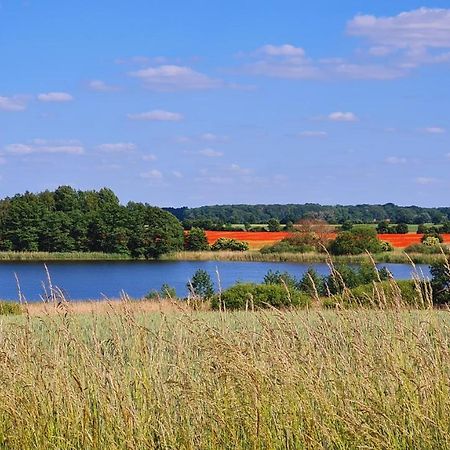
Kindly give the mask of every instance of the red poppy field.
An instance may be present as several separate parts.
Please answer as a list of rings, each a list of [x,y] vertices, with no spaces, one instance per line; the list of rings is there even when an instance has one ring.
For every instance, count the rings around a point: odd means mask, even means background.
[[[218,239],[222,237],[231,239],[235,239],[245,241],[249,243],[250,249],[254,250],[258,250],[267,245],[273,244],[292,234],[288,232],[256,232],[234,231],[206,231],[207,238],[209,244],[213,244]],[[389,242],[396,248],[405,248],[413,244],[421,243],[420,242],[422,234],[409,233],[407,234],[382,234],[378,235],[379,239]],[[442,234],[445,243],[450,243],[450,234]],[[329,238],[332,239],[337,235],[329,233]]]

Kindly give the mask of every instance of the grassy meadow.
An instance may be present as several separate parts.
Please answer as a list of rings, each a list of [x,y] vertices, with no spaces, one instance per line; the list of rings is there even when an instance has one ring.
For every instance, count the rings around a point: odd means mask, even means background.
[[[450,447],[450,318],[448,311],[395,309],[312,310],[243,312],[196,311],[172,301],[147,303],[124,301],[86,304],[82,307],[69,304],[30,306],[26,315],[0,318],[0,447],[11,449],[285,449],[445,449]]]

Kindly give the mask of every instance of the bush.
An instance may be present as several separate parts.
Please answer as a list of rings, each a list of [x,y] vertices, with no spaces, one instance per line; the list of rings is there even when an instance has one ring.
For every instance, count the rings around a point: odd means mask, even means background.
[[[221,297],[222,305],[227,309],[265,308],[271,306],[279,308],[294,306],[299,307],[304,307],[308,305],[311,300],[309,296],[294,289],[286,290],[285,286],[278,284],[266,284],[244,283],[239,283],[222,292]],[[219,296],[214,296],[212,303],[212,308],[219,309]]]
[[[345,288],[351,289],[363,285],[381,280],[387,280],[389,277],[389,272],[385,267],[378,270],[371,264],[366,263],[357,268],[353,268],[347,265],[337,266],[333,272],[329,276],[324,278],[324,291],[333,295],[343,292]]]
[[[160,292],[155,290],[151,291],[144,297],[147,299],[151,300],[172,299],[176,299],[177,297],[176,290],[172,287],[165,283],[161,286]]]
[[[430,266],[430,270],[432,277],[431,282],[433,301],[436,305],[441,305],[450,303],[450,257],[446,261],[436,262]]]
[[[333,307],[338,304],[348,307],[360,306],[371,307],[392,307],[398,305],[406,305],[416,307],[423,306],[425,296],[424,292],[418,292],[416,283],[411,280],[403,280],[399,281],[385,281],[361,285],[351,289],[349,293],[339,295],[325,299],[324,306],[329,307]]]
[[[423,244],[430,247],[435,246],[439,246],[439,244],[443,242],[443,237],[438,233],[431,232],[431,233],[424,234],[421,239],[422,244]]]
[[[225,238],[220,238],[211,246],[211,250],[216,251],[246,251],[250,248],[248,242]]]
[[[13,302],[4,301],[0,301],[0,315],[18,315],[22,314],[23,311],[21,305],[17,303]]]
[[[305,233],[295,233],[270,246],[263,247],[260,251],[263,253],[304,253],[318,251],[322,251],[323,249],[319,236],[313,232],[309,232]]]
[[[422,244],[413,244],[404,249],[405,253],[410,253],[433,254],[440,254],[444,253],[448,254],[449,252],[449,248],[445,246],[437,245],[433,246]]]
[[[335,240],[331,242],[329,249],[330,253],[334,255],[360,254],[366,251],[373,253],[378,253],[383,251],[381,241],[377,238],[377,234],[375,230],[367,227],[360,228],[357,228],[350,231],[346,231],[339,233]]]

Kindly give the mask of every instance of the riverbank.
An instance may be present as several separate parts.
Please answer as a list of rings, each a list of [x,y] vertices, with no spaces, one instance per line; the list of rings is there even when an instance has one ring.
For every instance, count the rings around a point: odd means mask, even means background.
[[[314,263],[327,263],[331,259],[334,263],[351,264],[359,264],[373,261],[377,263],[424,264],[431,264],[437,261],[442,261],[445,257],[441,254],[432,254],[434,255],[414,253],[408,254],[397,249],[396,251],[370,255],[368,254],[331,256],[325,253],[272,253],[264,254],[257,251],[237,252],[213,252],[209,251],[197,252],[189,252],[185,251],[168,254],[161,257],[161,260],[172,261],[226,261],[249,262],[281,262]]]
[[[62,253],[54,252],[0,252],[0,262],[13,262],[28,261],[32,262],[39,261],[45,262],[60,261],[79,261],[83,262],[92,261],[121,261],[132,260],[131,256],[124,254],[119,254],[111,253],[111,254],[99,252],[60,252]]]
[[[264,254],[257,251],[251,250],[243,252],[224,251],[220,252],[204,251],[183,251],[162,255],[159,260],[164,261],[225,261],[248,262],[286,262],[311,263],[326,263],[330,261],[330,255],[323,253],[272,253]],[[37,252],[0,252],[0,263],[5,262],[42,262],[71,261],[87,262],[92,261],[104,262],[113,261],[142,261],[125,254],[111,254],[96,252],[69,252],[65,253]],[[331,256],[332,261],[336,263],[349,264],[359,264],[373,261],[380,263],[430,264],[444,259],[443,254],[429,254],[411,253],[407,254],[399,249],[389,252],[370,255],[366,254]]]

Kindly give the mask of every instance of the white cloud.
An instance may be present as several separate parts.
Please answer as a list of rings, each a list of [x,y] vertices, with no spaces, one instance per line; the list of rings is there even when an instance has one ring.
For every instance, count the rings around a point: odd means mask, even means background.
[[[436,178],[428,177],[419,177],[415,179],[416,183],[423,186],[435,184],[438,180]]]
[[[159,170],[153,169],[152,170],[145,172],[141,173],[140,176],[142,178],[155,181],[159,181],[163,179],[163,175]]]
[[[328,136],[328,133],[324,131],[317,131],[308,130],[298,133],[299,137],[311,137],[322,138]]]
[[[198,150],[198,154],[199,154],[206,157],[219,157],[223,156],[223,152],[218,151],[210,148],[206,148],[199,151]]]
[[[439,127],[426,127],[428,128],[424,128],[423,131],[430,134],[443,134],[447,131],[443,128]]]
[[[177,178],[182,178],[183,176],[183,174],[179,171],[175,170],[171,172],[174,177]]]
[[[42,102],[68,102],[73,100],[73,96],[71,94],[64,92],[52,92],[48,93],[42,93],[37,96],[38,100]]]
[[[199,137],[201,140],[209,142],[223,142],[227,140],[227,137],[225,136],[221,136],[211,133],[204,133],[199,136]]]
[[[15,96],[11,97],[0,96],[0,110],[9,111],[22,111],[26,109],[26,102],[24,97]]]
[[[347,25],[347,32],[351,35],[364,37],[379,47],[383,48],[383,52],[388,52],[388,48],[406,48],[417,49],[430,47],[435,48],[450,48],[450,9],[421,8],[411,11],[403,12],[396,16],[386,17],[378,17],[371,15],[358,15],[351,20]]]
[[[255,53],[264,54],[268,56],[276,56],[297,57],[301,57],[305,56],[305,52],[303,48],[297,47],[290,44],[286,44],[277,46],[275,45],[268,44],[259,48]]]
[[[230,171],[238,175],[248,175],[252,173],[253,171],[252,169],[244,168],[243,168],[237,164],[232,164],[229,168]]]
[[[180,121],[183,119],[183,115],[179,113],[171,112],[163,110],[154,110],[152,111],[134,114],[128,114],[128,118],[131,120],[152,121]]]
[[[118,91],[119,87],[112,85],[110,85],[101,80],[93,80],[88,83],[89,90],[90,89],[99,92],[111,92]]]
[[[388,164],[394,165],[405,164],[408,162],[407,158],[403,157],[394,156],[390,156],[385,159],[385,162]]]
[[[354,113],[350,112],[334,112],[330,114],[329,114],[328,118],[330,121],[341,122],[354,122],[359,120],[358,118]]]
[[[84,147],[80,145],[68,145],[56,144],[52,145],[44,144],[38,144],[34,143],[29,144],[25,144],[19,143],[7,145],[5,148],[6,152],[11,154],[18,155],[41,154],[62,154],[81,155],[85,153]]]
[[[102,144],[97,146],[97,149],[104,152],[113,152],[111,153],[118,152],[128,152],[136,150],[137,147],[136,144],[128,142],[129,143],[119,142],[117,143],[108,143]]]
[[[217,88],[223,86],[222,80],[213,79],[186,66],[170,65],[161,65],[163,66],[152,67],[129,73],[130,76],[138,78],[143,81],[145,87],[157,91],[197,90],[201,90]]]
[[[153,154],[147,154],[142,156],[142,160],[146,161],[150,162],[148,161],[153,161],[157,160],[157,156]]]

